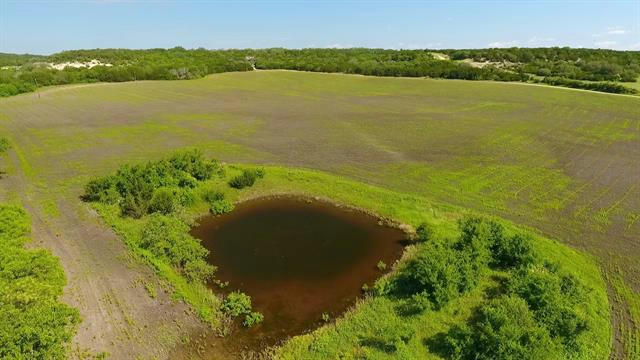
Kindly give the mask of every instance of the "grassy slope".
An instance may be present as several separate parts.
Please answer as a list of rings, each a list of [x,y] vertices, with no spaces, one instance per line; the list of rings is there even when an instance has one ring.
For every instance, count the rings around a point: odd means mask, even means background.
[[[59,206],[77,201],[82,186],[90,176],[106,174],[120,163],[158,157],[175,147],[198,146],[224,161],[277,164],[318,169],[397,191],[500,216],[591,252],[612,276],[621,267],[620,277],[629,294],[613,304],[621,315],[638,313],[629,310],[640,296],[640,266],[637,261],[640,251],[640,175],[636,170],[640,165],[640,102],[636,98],[515,84],[387,78],[271,71],[221,74],[199,80],[179,82],[162,81],[56,88],[42,92],[40,100],[34,94],[0,100],[0,129],[10,135],[26,179],[22,187],[41,216],[55,224]],[[626,322],[630,335],[639,333],[632,322]]]

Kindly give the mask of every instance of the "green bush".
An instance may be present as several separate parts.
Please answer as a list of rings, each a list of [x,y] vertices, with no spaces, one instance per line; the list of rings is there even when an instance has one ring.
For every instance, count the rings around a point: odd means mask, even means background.
[[[151,193],[150,191],[140,195],[126,194],[123,199],[119,203],[122,215],[138,219],[140,218],[149,212],[149,203],[151,199]]]
[[[400,269],[393,283],[393,293],[403,296],[411,296],[415,294],[424,294],[433,304],[436,309],[440,308],[450,300],[458,296],[463,288],[464,279],[459,266],[459,252],[440,241],[425,243],[416,256]]]
[[[526,266],[534,263],[535,258],[531,242],[532,242],[531,237],[520,234],[515,235],[510,237],[504,236],[497,238],[491,247],[491,249],[493,256],[493,264],[499,267],[504,268]]]
[[[212,204],[216,201],[222,200],[225,198],[224,193],[221,192],[217,190],[210,188],[208,188],[203,191],[202,195],[202,199],[207,202],[207,203]]]
[[[410,260],[400,269],[390,285],[384,289],[396,295],[408,297],[421,293],[420,300],[428,299],[435,309],[439,309],[451,300],[474,288],[487,270],[491,254],[489,246],[498,237],[502,236],[502,229],[498,224],[486,220],[482,218],[468,217],[459,222],[460,236],[456,241],[445,241],[438,239],[420,243],[415,257]],[[420,227],[418,236],[422,236],[426,239],[431,236],[426,227]],[[421,307],[427,308],[426,304],[412,307],[415,309]],[[376,288],[383,285],[376,284]]]
[[[431,227],[427,224],[426,223],[422,223],[417,227],[416,232],[416,241],[419,242],[425,242],[431,240],[433,237],[433,231]]]
[[[241,189],[247,187],[251,187],[255,183],[256,179],[264,177],[264,169],[250,170],[244,169],[241,175],[236,176],[229,181],[230,186],[237,189]]]
[[[555,86],[560,86],[588,90],[611,93],[626,94],[637,94],[638,90],[613,82],[587,82],[556,77],[545,77],[540,82]]]
[[[250,296],[238,291],[230,292],[224,299],[221,308],[224,313],[230,316],[236,317],[244,315],[243,325],[246,327],[250,327],[261,322],[265,319],[261,313],[252,311],[252,305]]]
[[[264,316],[261,313],[257,312],[251,312],[247,314],[246,314],[244,319],[243,324],[246,327],[252,327],[252,326],[260,323],[264,320]]]
[[[493,300],[480,307],[477,315],[470,326],[455,326],[444,336],[442,347],[446,358],[472,360],[517,359],[533,360],[562,358],[556,346],[545,329],[537,325],[533,314],[529,309],[525,301],[517,297],[502,297]]]
[[[397,305],[397,310],[400,315],[406,316],[410,316],[419,314],[427,310],[431,310],[433,307],[432,301],[430,299],[429,295],[426,291],[422,291],[424,292],[414,294],[403,302],[398,306]]]
[[[194,205],[197,201],[197,196],[194,190],[189,188],[183,188],[181,189],[174,189],[174,192],[178,203],[183,206],[188,207]]]
[[[544,266],[534,266],[521,269],[514,274],[508,286],[508,292],[523,298],[535,315],[537,321],[548,330],[551,336],[559,339],[567,351],[579,351],[578,337],[587,329],[587,322],[576,309],[576,305],[581,302],[585,295],[586,291],[573,276],[566,274],[561,274],[555,269]]]
[[[201,245],[199,240],[189,235],[189,226],[185,224],[180,220],[176,218],[159,214],[151,214],[142,230],[140,245],[138,244],[141,248],[149,250],[154,256],[165,259],[179,270],[191,281],[208,281],[213,275],[215,268],[206,262],[209,251]]]
[[[29,217],[25,210],[20,207],[14,206],[0,205],[0,245],[5,244],[5,245],[10,244],[22,246],[23,242],[23,237],[27,235],[30,232],[31,226]]]
[[[204,190],[202,194],[202,198],[210,205],[210,212],[214,215],[220,215],[232,211],[234,207],[233,203],[225,199],[224,193],[210,188]]]
[[[468,252],[470,256],[478,270],[486,268],[492,258],[490,247],[505,235],[502,226],[499,224],[481,217],[466,217],[458,222],[461,234],[456,245],[457,249]]]
[[[177,195],[181,196],[180,201],[188,204],[196,200],[188,190],[195,188],[199,182],[207,180],[214,176],[221,176],[224,172],[222,167],[216,160],[206,160],[199,150],[179,152],[166,159],[135,166],[125,165],[119,168],[114,175],[92,180],[86,185],[83,197],[84,201],[94,201],[111,204],[118,203],[124,216],[139,218],[150,212],[170,213],[175,205]],[[165,187],[165,190],[157,190]],[[168,198],[171,191],[171,199]]]
[[[66,359],[66,344],[70,342],[80,319],[79,313],[74,309],[60,302],[59,298],[62,294],[66,281],[63,270],[58,261],[50,252],[42,249],[30,250],[23,248],[24,236],[31,230],[27,213],[19,207],[0,205],[0,359]]]
[[[160,188],[155,190],[151,199],[149,207],[149,212],[153,213],[155,212],[167,215],[171,213],[175,210],[175,202],[174,200],[175,196],[172,190],[167,188]]]
[[[4,138],[5,137],[0,137],[0,154],[2,154],[6,152],[10,147],[10,143],[9,143],[8,139]]]
[[[255,173],[251,172],[253,171],[244,170],[242,174],[234,177],[229,182],[230,186],[237,189],[241,189],[247,187],[251,187],[255,183],[256,179]]]
[[[198,282],[205,283],[213,279],[213,276],[217,268],[211,265],[203,259],[199,258],[191,261],[187,261],[183,267],[183,273],[187,280],[193,282]]]
[[[106,177],[100,178],[89,181],[85,186],[85,191],[83,197],[84,201],[100,202],[108,204],[113,204],[119,201],[121,196],[115,187],[114,177],[108,176]]]
[[[236,317],[241,315],[250,314],[252,306],[250,296],[247,295],[238,291],[235,291],[228,294],[224,299],[221,309],[228,315]]]
[[[210,211],[213,215],[219,215],[227,213],[233,210],[234,206],[231,202],[225,199],[215,201],[211,204]]]

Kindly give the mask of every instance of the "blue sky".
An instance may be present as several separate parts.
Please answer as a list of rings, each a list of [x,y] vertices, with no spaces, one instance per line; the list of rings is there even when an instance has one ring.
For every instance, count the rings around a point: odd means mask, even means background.
[[[0,52],[47,54],[68,49],[117,47],[124,48],[182,47],[191,48],[335,47],[428,48],[455,48],[562,46],[640,50],[640,0],[597,1],[593,0],[573,1],[526,0],[522,1],[489,1],[475,0],[453,1],[348,1],[297,1],[291,0],[269,1],[218,1],[184,1],[106,0],[86,1],[60,0],[56,1],[0,0]]]

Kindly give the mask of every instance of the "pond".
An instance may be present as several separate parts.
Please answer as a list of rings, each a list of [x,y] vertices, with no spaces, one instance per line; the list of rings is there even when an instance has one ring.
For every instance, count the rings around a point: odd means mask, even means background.
[[[250,329],[238,329],[231,336],[236,344],[248,349],[257,349],[276,344],[288,337],[312,330],[322,324],[322,313],[328,313],[332,320],[356,302],[364,283],[370,285],[384,273],[375,266],[380,260],[389,266],[401,256],[405,234],[397,229],[381,225],[377,218],[356,210],[336,206],[327,202],[293,197],[274,197],[248,201],[240,204],[230,213],[219,217],[209,216],[201,219],[190,234],[202,240],[202,244],[210,250],[209,262],[218,267],[216,278],[229,284],[227,291],[239,290],[251,296],[255,310],[259,311],[266,317],[263,323]]]

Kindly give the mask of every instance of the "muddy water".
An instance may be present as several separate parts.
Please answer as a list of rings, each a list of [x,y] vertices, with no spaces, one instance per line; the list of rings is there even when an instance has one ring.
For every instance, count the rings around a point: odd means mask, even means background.
[[[250,329],[238,329],[231,335],[232,341],[239,348],[255,350],[278,343],[288,337],[309,331],[321,325],[322,313],[329,313],[332,319],[345,311],[360,296],[362,284],[370,284],[382,274],[375,265],[381,260],[390,265],[401,255],[404,233],[396,229],[379,225],[378,219],[358,211],[338,207],[325,202],[289,197],[277,197],[250,201],[238,205],[233,212],[219,217],[205,217],[199,221],[200,225],[192,229],[192,235],[202,240],[202,244],[211,251],[209,262],[219,268],[215,277],[224,282],[229,281],[229,291],[238,289],[251,296],[255,309],[266,317],[263,323]]]

